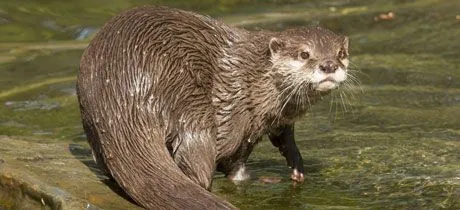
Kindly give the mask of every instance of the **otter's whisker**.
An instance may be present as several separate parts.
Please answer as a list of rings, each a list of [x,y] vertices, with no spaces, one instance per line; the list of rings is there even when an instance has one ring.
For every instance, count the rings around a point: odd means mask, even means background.
[[[309,92],[308,91],[310,87],[307,85],[305,85],[305,86],[307,90],[306,89],[305,93],[307,100],[310,111],[312,108],[312,104],[309,97]]]
[[[299,107],[299,101],[300,97],[299,99],[301,93],[300,90],[302,89],[302,85],[301,84],[297,84],[297,87],[295,88],[294,95],[295,99],[294,97],[295,111],[295,113],[298,113]]]
[[[336,98],[334,106],[335,104],[335,111],[334,122],[338,117],[339,107],[339,103],[340,103],[338,99],[339,97],[337,92],[335,96]]]
[[[300,89],[299,87],[296,98],[296,113],[299,113],[299,110],[304,109],[305,105],[304,106],[305,100],[305,96],[304,98],[305,92],[305,86],[304,82],[301,82],[299,85]]]
[[[362,76],[367,77],[365,78],[370,78],[370,76],[362,71],[361,71],[357,69],[361,69],[357,67],[355,68],[348,68],[348,70],[346,71],[354,73],[358,73]]]
[[[333,106],[335,92],[333,92],[330,97],[329,108],[329,116],[331,114],[332,110],[332,104]]]
[[[295,92],[296,88],[299,88],[295,86],[295,83],[290,83],[282,92],[290,91],[287,95],[285,99],[284,97],[284,102],[281,108],[280,110],[279,108],[279,114],[278,112],[277,116],[282,116],[283,111],[286,106],[290,101]],[[276,117],[272,122],[272,126],[277,120],[279,123],[280,118],[281,117]],[[284,93],[282,94],[280,94],[279,97],[283,97]],[[281,101],[283,101],[282,99]]]
[[[342,93],[340,91],[339,94],[341,101],[341,106],[343,113],[342,111],[342,115],[344,112],[348,112],[347,111],[343,97]]]
[[[351,83],[345,82],[343,85],[343,91],[345,92],[349,92],[352,98],[354,99],[356,98],[355,95],[355,91],[357,86],[356,85]]]
[[[361,83],[357,78],[356,76],[350,73],[347,73],[347,77],[350,79],[348,80],[357,84],[361,84]]]

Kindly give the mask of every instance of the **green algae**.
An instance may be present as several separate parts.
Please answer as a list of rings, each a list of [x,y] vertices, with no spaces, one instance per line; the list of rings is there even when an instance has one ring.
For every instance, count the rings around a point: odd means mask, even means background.
[[[198,11],[218,17],[227,23],[253,29],[281,30],[285,28],[310,24],[319,24],[338,32],[349,35],[351,42],[352,67],[361,84],[353,94],[348,92],[343,105],[340,97],[327,97],[296,125],[296,138],[307,169],[306,184],[293,184],[288,178],[290,171],[277,150],[265,138],[256,149],[247,164],[254,180],[235,185],[217,173],[212,191],[243,209],[460,209],[460,84],[460,36],[458,2],[434,0],[378,1],[351,0],[347,1],[218,1],[208,0],[200,2],[177,1],[173,3],[158,1],[153,2]],[[8,167],[16,167],[27,171],[52,186],[68,191],[71,195],[109,209],[118,209],[130,202],[114,194],[114,183],[91,171],[82,162],[94,168],[80,122],[78,107],[74,89],[80,54],[96,29],[111,16],[127,8],[152,2],[119,0],[109,3],[102,1],[82,1],[77,4],[52,1],[38,3],[30,1],[20,5],[11,2],[0,2],[0,135],[11,136],[3,142],[13,141],[0,149],[2,160],[8,152]],[[26,202],[40,207],[41,201],[35,197],[25,200],[15,201],[13,193],[0,195],[0,207],[12,208]],[[281,183],[265,184],[257,179],[262,176],[281,177]],[[374,20],[377,15],[390,11],[396,13],[393,20]],[[74,156],[61,149],[67,145],[73,145]],[[79,184],[91,189],[90,197],[80,190]],[[107,204],[108,195],[115,196],[117,201]],[[63,181],[63,177],[72,177],[76,182]],[[21,151],[14,147],[32,148]],[[22,169],[25,163],[32,166]],[[60,165],[64,160],[66,167]],[[18,186],[14,183],[7,186]]]

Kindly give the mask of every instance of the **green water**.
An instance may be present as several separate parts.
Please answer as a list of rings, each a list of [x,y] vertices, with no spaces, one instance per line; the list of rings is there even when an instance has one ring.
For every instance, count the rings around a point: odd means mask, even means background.
[[[84,144],[86,140],[81,126],[74,87],[80,55],[93,34],[108,18],[121,11],[134,6],[155,3],[189,9],[214,16],[230,24],[251,29],[258,28],[274,30],[295,26],[318,24],[350,36],[352,65],[362,85],[343,100],[339,97],[327,97],[297,124],[296,138],[307,168],[306,182],[301,185],[291,183],[288,178],[290,172],[277,150],[266,140],[260,143],[248,163],[254,180],[234,185],[220,175],[216,176],[212,191],[243,209],[460,209],[460,9],[460,1],[436,0],[383,0],[373,1],[359,0],[309,1],[292,0],[282,1],[240,0],[174,1],[133,1],[126,0],[106,1],[0,1],[0,135]],[[261,176],[280,177],[281,183],[265,184],[258,181]],[[393,11],[395,15],[391,20],[375,20],[376,16]]]

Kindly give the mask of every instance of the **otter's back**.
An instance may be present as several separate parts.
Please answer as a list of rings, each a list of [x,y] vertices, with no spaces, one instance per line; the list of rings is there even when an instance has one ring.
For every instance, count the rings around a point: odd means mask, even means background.
[[[117,107],[122,108],[136,105],[149,104],[148,108],[160,110],[171,109],[185,109],[174,105],[187,104],[191,108],[200,99],[199,95],[208,99],[212,84],[213,71],[217,69],[217,59],[221,56],[222,50],[232,37],[229,27],[209,18],[188,12],[169,8],[157,7],[142,7],[121,14],[108,22],[100,31],[86,50],[80,64],[79,86],[81,97],[88,97],[87,100],[106,101],[120,103]],[[169,110],[169,113],[180,113],[182,110]],[[98,103],[85,104],[90,107]]]

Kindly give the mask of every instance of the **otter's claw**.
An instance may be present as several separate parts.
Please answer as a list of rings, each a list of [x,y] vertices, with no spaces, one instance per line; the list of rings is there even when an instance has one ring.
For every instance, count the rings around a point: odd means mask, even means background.
[[[294,169],[291,175],[291,178],[293,181],[301,183],[304,182],[304,174],[300,172],[296,169]]]

